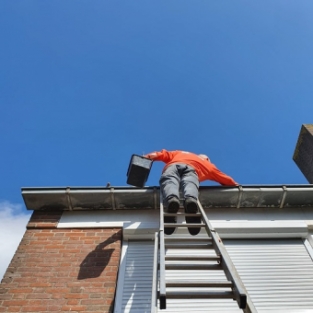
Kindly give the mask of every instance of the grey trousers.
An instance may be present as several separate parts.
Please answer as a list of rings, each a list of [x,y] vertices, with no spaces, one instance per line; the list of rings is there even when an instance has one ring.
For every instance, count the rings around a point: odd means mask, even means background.
[[[160,180],[160,184],[163,197],[165,205],[170,198],[175,197],[180,198],[180,189],[184,198],[191,197],[198,200],[199,181],[198,176],[193,168],[185,164],[178,163],[169,166],[162,174]]]

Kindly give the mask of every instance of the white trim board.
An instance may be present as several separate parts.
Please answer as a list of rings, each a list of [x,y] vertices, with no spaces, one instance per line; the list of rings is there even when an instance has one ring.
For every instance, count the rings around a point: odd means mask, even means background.
[[[293,220],[288,213],[285,219],[272,220],[274,216],[277,217],[275,211],[273,215],[266,212],[266,214],[251,212],[249,215],[248,212],[241,212],[228,214],[227,210],[221,210],[212,214],[211,209],[208,214],[211,224],[218,232],[222,238],[244,238],[248,235],[254,238],[285,238],[287,237],[292,238],[299,237],[303,238],[307,236],[308,228],[308,224],[311,224],[313,218],[306,220],[309,216],[292,212]],[[112,228],[116,227],[123,228],[124,240],[135,236],[139,236],[147,239],[154,236],[154,232],[158,230],[159,226],[159,210],[117,210],[113,211],[67,211],[63,213],[57,228]],[[188,232],[185,228],[176,229],[175,235],[183,235]],[[206,236],[205,230],[201,230],[200,235]],[[183,222],[181,219],[177,222]]]

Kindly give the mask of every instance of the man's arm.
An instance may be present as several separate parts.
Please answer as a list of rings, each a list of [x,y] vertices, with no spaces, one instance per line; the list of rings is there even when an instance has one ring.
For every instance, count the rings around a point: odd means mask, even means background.
[[[213,180],[214,180],[222,185],[227,186],[233,186],[240,185],[235,181],[229,176],[222,172],[213,164],[212,163],[213,167],[212,176]]]
[[[155,161],[162,161],[166,163],[170,161],[173,157],[173,153],[170,151],[168,151],[164,149],[160,151],[158,151],[152,152],[148,154],[144,155],[144,157],[151,159]]]

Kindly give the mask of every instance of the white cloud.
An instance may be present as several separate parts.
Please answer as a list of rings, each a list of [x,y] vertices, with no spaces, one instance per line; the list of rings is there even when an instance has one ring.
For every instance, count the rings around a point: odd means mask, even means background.
[[[7,201],[2,201],[4,202],[0,202],[0,280],[1,280],[21,240],[24,234],[26,229],[26,225],[29,220],[31,213],[24,213],[22,210],[22,205],[18,204],[13,204]]]

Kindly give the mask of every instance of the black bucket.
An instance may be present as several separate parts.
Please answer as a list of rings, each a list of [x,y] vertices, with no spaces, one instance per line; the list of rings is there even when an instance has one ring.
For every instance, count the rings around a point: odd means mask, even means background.
[[[138,187],[144,187],[146,181],[147,181],[152,165],[153,161],[149,159],[139,155],[133,154],[131,158],[127,173],[127,184]]]

